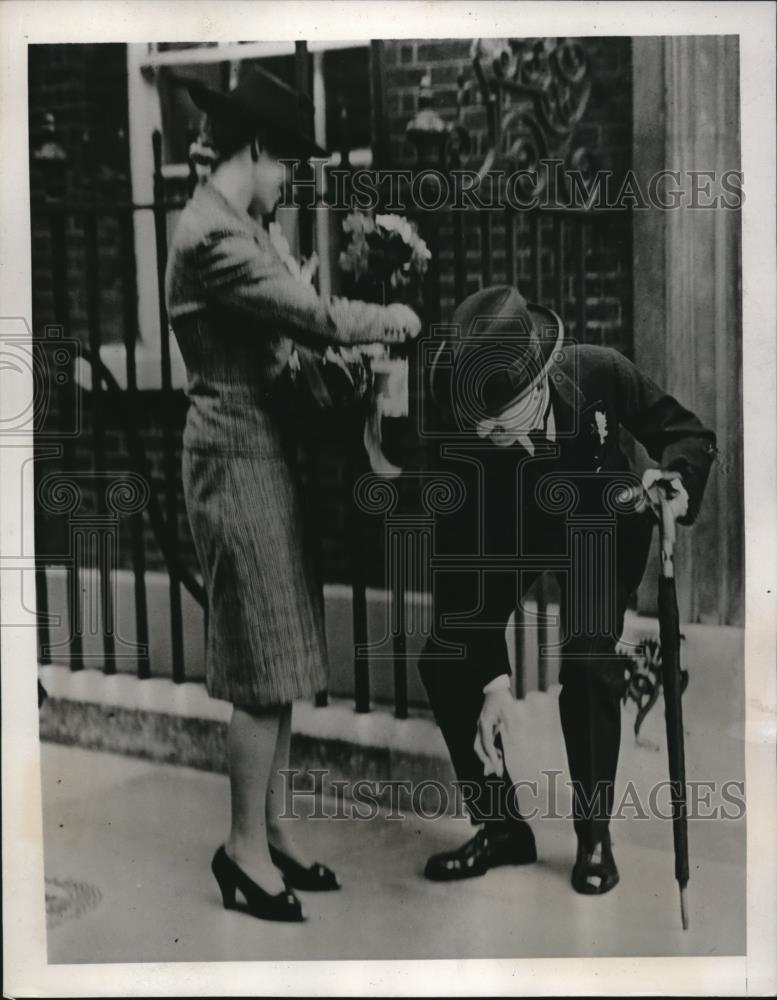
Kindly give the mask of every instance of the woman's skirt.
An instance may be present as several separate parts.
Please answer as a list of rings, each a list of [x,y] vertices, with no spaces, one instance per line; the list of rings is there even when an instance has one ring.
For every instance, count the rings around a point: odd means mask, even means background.
[[[185,446],[183,454],[183,485],[189,521],[206,588],[209,608],[206,660],[206,684],[209,695],[246,707],[290,703],[293,699],[310,697],[327,686],[327,659],[322,598],[303,510],[298,474],[290,454],[280,449],[217,451]]]

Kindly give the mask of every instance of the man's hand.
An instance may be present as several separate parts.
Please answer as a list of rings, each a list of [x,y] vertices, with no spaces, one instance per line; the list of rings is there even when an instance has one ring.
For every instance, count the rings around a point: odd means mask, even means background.
[[[504,762],[502,752],[495,746],[495,736],[498,731],[501,735],[503,742],[509,738],[515,722],[516,706],[511,692],[504,688],[486,693],[483,705],[478,722],[478,730],[474,745],[475,752],[484,766],[484,775],[495,774],[500,777],[504,774]]]
[[[687,515],[689,496],[682,482],[681,474],[677,471],[647,468],[642,477],[642,487],[631,487],[620,495],[619,500],[623,503],[634,504],[634,511],[641,514],[650,509],[658,519],[662,520],[662,498],[674,522]]]
[[[643,474],[642,483],[645,494],[646,503],[657,517],[661,519],[661,498],[667,505],[670,513],[675,521],[687,514],[688,510],[689,496],[683,485],[680,472],[649,468]]]

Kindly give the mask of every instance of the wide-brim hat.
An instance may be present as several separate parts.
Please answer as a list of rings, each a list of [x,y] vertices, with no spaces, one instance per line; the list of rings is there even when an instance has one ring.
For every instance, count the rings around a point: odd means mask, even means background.
[[[472,428],[481,420],[495,417],[545,378],[563,344],[564,338],[563,322],[553,310],[526,301],[514,286],[498,285],[484,288],[463,300],[452,316],[453,337],[443,341],[434,353],[428,372],[428,382],[431,399],[439,411],[453,419],[460,429]]]
[[[326,157],[330,154],[315,142],[313,134],[313,103],[308,97],[272,74],[260,68],[253,68],[237,86],[228,92],[217,90],[195,78],[177,77],[175,83],[186,88],[195,105],[208,114],[231,125],[239,132],[244,128],[247,142],[257,130],[267,130],[269,139],[277,145],[277,151],[285,157],[305,159],[312,157]]]

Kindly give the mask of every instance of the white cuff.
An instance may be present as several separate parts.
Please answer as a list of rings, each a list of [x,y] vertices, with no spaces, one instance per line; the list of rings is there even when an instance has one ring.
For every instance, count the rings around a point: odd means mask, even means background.
[[[483,689],[483,693],[486,694],[496,691],[503,690],[510,690],[510,676],[507,674],[500,674],[485,685]]]

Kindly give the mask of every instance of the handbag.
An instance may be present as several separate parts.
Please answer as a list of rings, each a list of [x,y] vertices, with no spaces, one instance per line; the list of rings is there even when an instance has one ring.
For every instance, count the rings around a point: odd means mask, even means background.
[[[371,398],[372,374],[368,364],[354,351],[351,357],[349,349],[328,349],[321,351],[296,343],[287,366],[274,382],[272,393],[274,406],[287,426],[293,429],[297,437],[304,440],[339,439],[352,436],[365,420]]]

